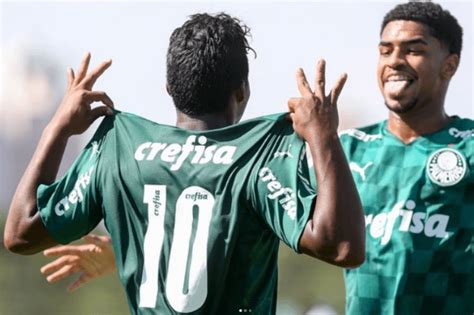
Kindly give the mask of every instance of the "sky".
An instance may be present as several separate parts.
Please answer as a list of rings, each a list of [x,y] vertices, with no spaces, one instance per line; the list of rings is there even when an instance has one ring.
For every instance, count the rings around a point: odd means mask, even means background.
[[[226,12],[241,19],[252,29],[251,46],[257,51],[257,57],[249,56],[251,96],[244,119],[266,114],[285,111],[288,98],[298,95],[295,80],[296,68],[303,67],[311,83],[316,62],[320,57],[327,60],[327,86],[332,86],[336,78],[345,71],[349,76],[339,101],[342,128],[371,124],[386,118],[387,113],[377,86],[375,73],[378,54],[379,28],[384,14],[398,3],[385,1],[307,1],[301,2],[263,1],[241,2],[222,1],[200,2],[110,2],[42,2],[1,2],[1,9],[2,85],[1,118],[11,133],[18,127],[17,120],[25,115],[25,125],[32,116],[48,113],[57,106],[65,86],[67,66],[77,67],[84,53],[88,51],[92,53],[92,66],[110,57],[114,64],[98,81],[96,89],[106,91],[120,110],[132,112],[158,122],[172,125],[175,121],[175,110],[165,88],[165,65],[168,42],[171,32],[185,21],[190,14],[201,12]],[[446,102],[447,113],[473,118],[473,49],[472,30],[473,5],[471,1],[441,1],[442,5],[454,14],[464,29],[464,44],[460,66],[450,85]],[[40,68],[48,63],[50,78],[42,87],[47,91],[31,89],[31,79],[11,79],[20,74],[12,65],[27,57],[35,59]],[[24,91],[31,91],[22,106],[7,105],[26,97]],[[32,81],[42,83],[41,79]]]
[[[60,103],[65,91],[67,66],[77,68],[85,52],[92,53],[91,67],[111,57],[113,64],[97,81],[94,89],[105,91],[112,99],[117,109],[133,113],[163,124],[175,125],[176,114],[172,101],[166,91],[165,71],[167,46],[172,31],[183,24],[191,14],[225,12],[240,19],[252,29],[250,43],[258,56],[249,55],[249,77],[251,96],[243,120],[262,115],[287,111],[287,100],[298,95],[294,73],[301,66],[306,72],[309,82],[313,82],[315,66],[318,59],[323,58],[327,61],[326,74],[328,90],[343,71],[349,76],[338,102],[341,130],[375,123],[387,117],[387,112],[377,85],[376,72],[380,26],[383,16],[399,2],[375,1],[311,1],[293,2],[260,0],[248,1],[167,2],[97,1],[0,1],[0,211],[9,204],[15,188],[35,148],[42,131]],[[445,103],[448,114],[474,118],[473,93],[473,1],[441,1],[443,7],[451,11],[464,29],[464,44],[460,66],[450,85]],[[62,175],[92,136],[99,120],[82,135],[70,138],[58,175]]]

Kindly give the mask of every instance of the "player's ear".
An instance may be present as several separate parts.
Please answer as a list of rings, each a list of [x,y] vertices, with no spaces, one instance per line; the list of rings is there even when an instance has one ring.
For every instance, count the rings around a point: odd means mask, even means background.
[[[442,73],[441,74],[443,79],[449,80],[454,75],[457,70],[459,63],[459,56],[456,54],[450,54],[445,58],[442,69]]]
[[[237,102],[240,103],[247,103],[248,100],[250,95],[250,88],[247,78],[239,87],[235,92],[235,97]]]
[[[170,89],[168,84],[166,84],[166,90],[169,96],[170,95],[171,97]]]

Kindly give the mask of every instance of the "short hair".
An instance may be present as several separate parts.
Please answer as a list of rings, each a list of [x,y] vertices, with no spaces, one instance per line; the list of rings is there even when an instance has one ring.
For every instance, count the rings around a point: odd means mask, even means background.
[[[192,15],[181,27],[174,30],[171,36],[167,56],[167,78],[168,90],[177,109],[182,112],[189,115],[201,115],[224,111],[228,105],[232,92],[248,81],[248,73],[249,69],[247,55],[249,50],[255,51],[248,44],[247,38],[250,34],[250,29],[238,19],[221,12],[214,16],[204,13]]]
[[[411,1],[411,2],[400,4],[398,5],[386,14],[383,20],[380,35],[382,33],[385,27],[389,22],[397,20],[405,20],[418,22],[423,24],[428,27],[430,34],[441,42],[446,45],[450,53],[457,54],[460,58],[462,46],[462,37],[463,31],[457,20],[448,10],[444,10],[440,5],[432,2]]]

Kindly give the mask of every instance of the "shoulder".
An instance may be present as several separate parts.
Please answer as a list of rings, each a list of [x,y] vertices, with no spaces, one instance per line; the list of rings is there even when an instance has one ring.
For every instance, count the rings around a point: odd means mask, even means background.
[[[474,139],[474,120],[468,118],[464,118],[454,117],[455,120],[451,127],[448,130],[448,132],[452,137],[471,140]]]
[[[377,140],[382,139],[383,135],[382,134],[382,129],[385,125],[386,121],[381,122],[360,128],[354,128],[343,130],[339,132],[339,136],[343,144],[348,143],[365,143],[372,142]]]

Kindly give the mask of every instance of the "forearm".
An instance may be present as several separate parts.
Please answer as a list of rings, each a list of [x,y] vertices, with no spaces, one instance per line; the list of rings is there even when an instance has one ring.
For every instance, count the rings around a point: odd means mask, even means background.
[[[38,226],[40,220],[36,200],[36,193],[37,189],[40,184],[51,184],[55,180],[68,139],[54,124],[50,124],[43,132],[35,152],[25,172],[20,181],[13,198],[11,204],[5,228],[5,245],[14,251],[16,247],[22,253],[28,254],[39,251],[49,246],[54,245],[52,239],[45,235],[45,230]],[[28,240],[38,238],[38,247],[33,250],[29,248]]]
[[[4,234],[4,244],[9,250],[22,254],[32,254],[55,244],[54,240],[50,237],[43,224],[39,215],[36,202],[36,192],[40,184],[50,184],[55,180],[68,139],[71,135],[83,133],[99,116],[112,115],[113,102],[104,91],[92,91],[92,87],[98,78],[111,64],[111,60],[107,60],[92,70],[89,74],[87,73],[90,60],[90,53],[85,54],[76,76],[72,69],[68,67],[68,86],[64,98],[50,123],[43,132],[36,150],[18,186],[10,207]],[[102,102],[105,106],[90,107],[93,102]]]
[[[315,137],[308,142],[313,158],[314,168],[318,186],[318,192],[312,218],[308,223],[308,227],[314,236],[313,245],[317,251],[319,258],[335,263],[348,259],[356,261],[363,259],[365,248],[364,216],[359,197],[341,145],[336,132],[335,134],[325,137]]]

